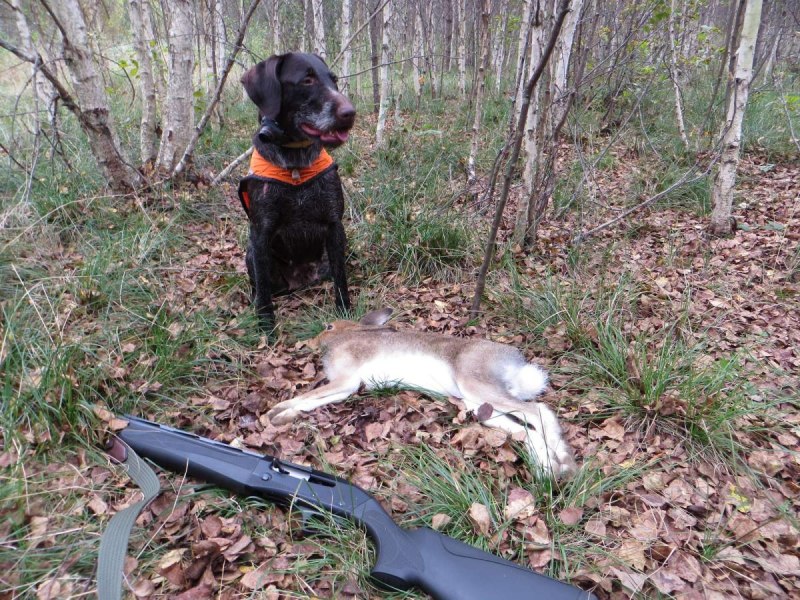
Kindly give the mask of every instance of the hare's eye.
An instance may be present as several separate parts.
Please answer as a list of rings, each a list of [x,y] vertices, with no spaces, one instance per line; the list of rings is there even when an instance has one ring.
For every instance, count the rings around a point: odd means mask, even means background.
[[[327,331],[331,331],[334,329],[334,325],[332,323],[328,323],[327,325],[326,323],[325,330]]]

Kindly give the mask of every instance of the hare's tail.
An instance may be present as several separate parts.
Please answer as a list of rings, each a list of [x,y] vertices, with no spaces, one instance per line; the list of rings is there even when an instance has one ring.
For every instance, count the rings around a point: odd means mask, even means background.
[[[509,393],[513,396],[520,400],[526,400],[531,399],[540,393],[545,389],[548,380],[547,373],[540,368],[532,364],[527,363],[522,366],[509,367],[506,374],[506,379]]]

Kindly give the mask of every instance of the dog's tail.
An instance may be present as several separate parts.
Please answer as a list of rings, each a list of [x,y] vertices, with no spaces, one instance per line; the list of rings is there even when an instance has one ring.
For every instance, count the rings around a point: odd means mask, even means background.
[[[547,384],[548,378],[547,373],[537,366],[526,362],[525,365],[509,367],[506,372],[506,381],[509,393],[513,396],[520,400],[529,400],[536,396],[544,390]]]

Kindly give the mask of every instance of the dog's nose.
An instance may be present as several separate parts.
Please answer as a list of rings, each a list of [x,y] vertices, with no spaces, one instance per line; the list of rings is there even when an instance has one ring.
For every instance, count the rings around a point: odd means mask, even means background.
[[[336,117],[341,120],[348,121],[354,120],[356,113],[354,106],[348,101],[341,103],[337,108],[336,113]]]

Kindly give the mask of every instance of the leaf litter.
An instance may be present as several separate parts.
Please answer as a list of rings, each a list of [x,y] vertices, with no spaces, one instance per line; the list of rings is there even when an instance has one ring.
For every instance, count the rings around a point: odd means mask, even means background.
[[[558,409],[571,446],[606,478],[637,465],[642,472],[617,488],[597,491],[548,515],[546,503],[533,494],[532,478],[509,436],[480,426],[457,400],[444,401],[411,391],[394,391],[390,397],[364,397],[316,410],[301,422],[274,428],[263,416],[267,408],[323,381],[319,359],[284,330],[272,346],[262,340],[257,350],[227,357],[245,363],[237,378],[211,376],[204,392],[184,402],[209,418],[200,421],[185,411],[177,398],[157,418],[209,437],[326,470],[374,492],[399,522],[412,520],[428,499],[425,489],[405,483],[396,467],[400,449],[424,443],[449,461],[454,450],[470,467],[501,484],[499,525],[488,506],[477,501],[465,508],[473,536],[488,538],[497,553],[512,557],[522,544],[526,563],[594,590],[601,598],[659,594],[683,598],[767,598],[800,596],[798,533],[800,423],[795,404],[800,366],[800,321],[797,254],[800,226],[797,168],[779,164],[765,173],[757,156],[743,161],[737,231],[731,239],[707,238],[704,219],[686,211],[660,207],[604,232],[583,249],[583,287],[629,275],[637,283],[639,318],[625,325],[630,336],[659,332],[685,314],[687,335],[704,344],[706,361],[741,352],[743,369],[760,402],[773,402],[782,427],[771,430],[777,420],[765,421],[762,436],[742,434],[747,464],[757,476],[744,475],[692,450],[678,434],[640,428],[634,421],[611,411],[594,389],[577,389],[570,375],[572,342],[563,326],[551,326],[541,340],[492,306],[476,321],[468,316],[472,283],[444,283],[427,279],[412,287],[389,274],[383,296],[397,311],[402,326],[462,336],[487,337],[519,346],[554,374],[544,400]],[[319,598],[379,598],[379,591],[362,588],[352,567],[319,562],[324,546],[299,538],[289,513],[217,494],[195,494],[193,485],[172,474],[161,477],[166,492],[138,519],[139,536],[126,567],[134,597],[231,598],[255,592],[266,598],[285,598],[284,589]],[[236,339],[247,327],[238,316],[249,309],[245,286],[229,289],[228,277],[246,278],[236,218],[187,226],[178,268],[168,272],[166,303],[188,315],[201,309],[221,311],[220,339]],[[9,538],[13,523],[25,522],[29,544],[35,548],[53,547],[62,535],[52,509],[38,497],[64,489],[79,490],[73,510],[104,520],[139,497],[120,472],[76,455],[67,464],[30,462],[25,475],[38,490],[20,515],[0,526],[0,537]],[[569,214],[565,221],[544,223],[534,257],[515,256],[519,270],[534,279],[544,276],[543,265],[562,278],[573,276],[567,242],[581,225]],[[278,300],[279,320],[289,322],[329,303],[330,290],[324,286]],[[86,577],[65,570],[52,573],[34,592],[37,598],[64,598],[86,588]],[[26,457],[7,445],[0,454],[4,470],[19,469]],[[445,532],[454,525],[452,515],[432,511],[429,523]],[[158,393],[159,382],[127,381],[141,395]],[[370,295],[352,263],[353,297]],[[509,283],[498,273],[489,301],[499,300]],[[109,430],[120,427],[111,411],[97,407]],[[16,585],[12,564],[3,564],[7,585]],[[297,565],[320,565],[308,581]],[[159,548],[154,558],[136,554],[149,546]],[[118,349],[124,355],[139,351],[131,342]],[[581,559],[572,561],[569,552],[583,546]],[[231,191],[228,198],[230,212],[238,211]],[[112,372],[111,378],[126,380],[127,372]]]

